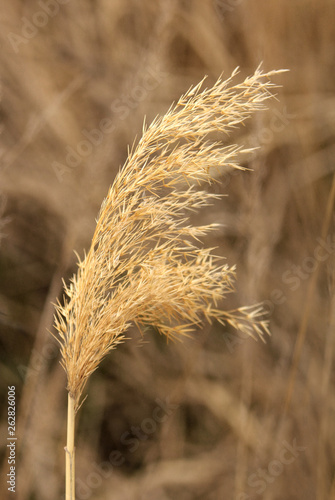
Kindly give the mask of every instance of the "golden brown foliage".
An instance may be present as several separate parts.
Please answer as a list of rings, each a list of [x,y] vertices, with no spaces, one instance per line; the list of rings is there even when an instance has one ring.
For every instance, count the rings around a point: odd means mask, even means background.
[[[243,83],[232,85],[232,80],[237,74],[236,69],[228,80],[219,79],[212,88],[201,90],[202,82],[189,90],[162,118],[156,118],[148,128],[144,128],[142,137],[137,146],[130,154],[124,167],[117,176],[102,206],[89,252],[79,264],[78,274],[73,277],[69,286],[65,286],[66,298],[63,305],[58,304],[55,324],[61,344],[62,364],[68,376],[68,389],[78,406],[80,396],[88,378],[106,354],[124,339],[125,332],[131,324],[151,325],[168,338],[176,338],[190,333],[205,317],[209,321],[214,318],[223,324],[227,323],[252,336],[262,336],[269,331],[260,306],[245,307],[231,311],[222,310],[222,299],[233,290],[234,270],[212,253],[213,249],[198,247],[199,238],[218,225],[194,226],[187,224],[189,211],[196,211],[221,195],[195,189],[196,184],[215,182],[210,169],[228,168],[241,168],[237,162],[237,154],[249,152],[237,147],[211,141],[210,134],[221,132],[226,134],[256,111],[264,108],[264,102],[271,96],[270,89],[274,86],[268,79],[274,72],[264,74],[259,67],[253,76],[246,78]]]
[[[207,324],[196,335],[166,346],[165,338],[151,333],[142,340],[135,326],[126,332],[133,340],[117,347],[89,380],[89,397],[79,415],[76,435],[78,480],[82,486],[77,495],[104,500],[112,495],[119,500],[208,500],[240,498],[327,500],[334,497],[335,443],[334,395],[335,325],[335,226],[332,190],[334,175],[335,133],[334,97],[335,93],[335,2],[328,0],[283,0],[279,2],[231,0],[103,1],[59,2],[14,0],[4,3],[1,59],[1,194],[6,201],[0,249],[0,289],[1,397],[6,402],[7,387],[16,384],[18,409],[17,500],[53,500],[63,495],[65,423],[61,416],[66,414],[65,373],[58,361],[59,347],[46,331],[52,329],[55,302],[62,292],[62,275],[67,283],[77,269],[73,250],[89,249],[99,207],[127,154],[127,144],[140,137],[144,114],[149,124],[193,84],[208,74],[207,87],[213,84],[222,70],[227,76],[240,64],[242,77],[252,74],[259,61],[264,61],[264,70],[287,67],[292,71],[273,80],[283,85],[279,101],[268,100],[268,111],[258,113],[230,135],[230,143],[261,147],[241,160],[250,171],[220,169],[220,183],[209,187],[210,192],[230,194],[189,218],[197,224],[224,223],[202,240],[237,267],[236,293],[227,295],[223,305],[227,309],[263,301],[269,314],[271,334],[265,345],[217,323]],[[95,130],[107,118],[114,125],[78,164],[67,162],[68,149],[79,152],[84,130]],[[179,406],[156,430],[137,437],[131,431],[152,419],[157,398]],[[43,21],[42,3],[47,9],[59,3],[59,12],[31,38],[22,38],[16,54],[8,38],[9,32],[21,36],[26,22]],[[281,456],[283,441],[307,448],[277,476],[271,475],[273,462]],[[7,490],[8,456],[3,445],[0,499],[12,500],[12,493]],[[323,243],[330,253],[318,246],[330,206],[331,220]],[[110,461],[117,449],[125,463],[115,467]],[[64,174],[59,183],[54,163],[64,164]],[[95,488],[90,480],[99,472],[95,464],[104,464]],[[316,250],[325,258],[314,272]],[[282,412],[289,392],[291,397],[287,415]],[[7,413],[4,407],[1,426],[7,429]],[[107,478],[105,461],[114,466]],[[121,436],[128,431],[130,439],[127,446]]]

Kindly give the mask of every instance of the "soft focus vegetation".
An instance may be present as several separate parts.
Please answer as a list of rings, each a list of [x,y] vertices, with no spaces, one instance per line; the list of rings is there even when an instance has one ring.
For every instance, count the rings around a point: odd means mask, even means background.
[[[215,254],[225,257],[229,267],[237,263],[237,293],[227,296],[227,309],[263,301],[270,315],[271,336],[265,345],[214,321],[180,343],[168,343],[149,328],[143,338],[135,326],[126,333],[133,341],[119,345],[92,376],[86,388],[90,395],[77,416],[77,499],[213,500],[218,499],[328,499],[335,495],[334,356],[335,285],[334,278],[334,160],[335,4],[329,0],[311,1],[192,0],[142,1],[25,2],[13,0],[2,9],[1,100],[0,342],[1,352],[0,366],[2,467],[1,472],[1,498],[7,498],[6,479],[6,386],[16,384],[18,409],[17,500],[52,500],[63,495],[66,398],[65,375],[59,363],[59,349],[51,334],[55,301],[62,296],[62,276],[67,283],[77,268],[74,248],[82,259],[92,239],[100,205],[128,153],[127,146],[142,135],[143,116],[148,124],[206,74],[209,88],[222,73],[227,78],[236,66],[240,66],[240,81],[263,61],[264,71],[289,67],[291,72],[276,76],[278,100],[268,100],[269,111],[260,111],[229,137],[219,135],[212,139],[259,150],[245,156],[243,166],[254,171],[223,171],[208,192],[227,195],[190,217],[196,225],[223,224],[204,238],[206,247],[216,247]]]

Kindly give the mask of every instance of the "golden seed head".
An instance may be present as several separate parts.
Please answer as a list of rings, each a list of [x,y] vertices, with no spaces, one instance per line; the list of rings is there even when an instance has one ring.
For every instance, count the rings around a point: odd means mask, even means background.
[[[236,69],[227,81],[220,79],[210,88],[201,91],[202,82],[190,90],[162,117],[156,118],[150,126],[144,129],[142,137],[119,173],[102,204],[90,250],[83,260],[79,262],[77,273],[65,289],[64,302],[56,307],[55,326],[61,346],[62,364],[67,374],[69,391],[75,400],[77,409],[85,383],[105,355],[123,341],[126,330],[132,324],[140,325],[150,324],[168,338],[178,338],[189,333],[205,318],[210,322],[214,317],[223,324],[228,324],[253,336],[263,336],[268,330],[268,323],[262,319],[263,311],[259,306],[226,311],[219,307],[225,294],[233,291],[234,270],[212,253],[212,249],[197,247],[198,240],[216,225],[188,226],[188,213],[207,205],[219,195],[196,189],[196,185],[215,181],[209,171],[223,167],[239,168],[236,154],[249,151],[209,141],[209,134],[216,132],[228,133],[248,118],[252,113],[265,107],[264,102],[273,95],[269,92],[274,85],[268,79],[274,72],[263,74],[259,67],[254,74],[234,86],[232,80],[237,74]]]

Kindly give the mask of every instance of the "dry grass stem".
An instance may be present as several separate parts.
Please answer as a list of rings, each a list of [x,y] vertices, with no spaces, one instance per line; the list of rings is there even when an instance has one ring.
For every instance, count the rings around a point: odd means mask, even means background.
[[[101,208],[90,250],[79,263],[79,270],[65,290],[64,304],[58,304],[55,324],[61,346],[62,364],[68,376],[68,391],[74,399],[77,410],[84,386],[105,355],[125,338],[125,333],[130,324],[151,325],[168,338],[178,338],[189,333],[206,318],[209,322],[213,319],[260,338],[269,331],[261,307],[245,307],[232,311],[222,310],[222,299],[233,290],[234,269],[213,253],[213,249],[197,246],[200,238],[216,228],[216,224],[193,226],[189,224],[189,213],[208,205],[220,195],[196,189],[198,185],[215,182],[210,169],[240,168],[237,156],[249,150],[209,140],[212,133],[228,133],[239,124],[243,123],[253,112],[263,109],[274,85],[268,78],[277,72],[263,73],[259,67],[253,75],[241,83],[233,84],[237,69],[226,82],[219,78],[213,87],[202,90],[203,81],[191,89],[174,104],[164,116],[156,118],[149,127],[144,126],[142,138],[129,154],[127,161],[116,177]]]
[[[16,386],[16,492],[18,500],[64,499],[66,470],[68,496],[86,497],[94,500],[139,498],[152,499],[296,498],[335,499],[335,376],[335,220],[334,216],[335,94],[334,36],[335,2],[249,1],[101,1],[63,2],[14,0],[4,3],[0,87],[1,120],[0,247],[0,295],[1,393],[5,402],[9,386]],[[9,449],[2,450],[0,499],[8,500]],[[183,228],[219,223],[196,240]],[[261,71],[290,67],[291,73],[254,75],[260,57],[264,62]],[[271,336],[248,316],[261,308],[256,321],[270,320]],[[61,345],[73,401],[65,388],[67,375],[59,364]],[[105,208],[90,250],[101,202],[107,197]],[[171,215],[167,202],[174,200],[185,205]],[[60,308],[57,314],[60,332],[53,327],[57,297]],[[159,232],[167,246],[155,252]],[[6,432],[8,412],[4,407],[1,426]],[[69,400],[68,442],[64,418]],[[239,63],[243,68],[225,83]],[[228,266],[215,282],[218,267]],[[225,197],[208,198],[202,191]],[[303,451],[291,454],[286,445]],[[80,254],[80,270],[73,249]],[[64,292],[62,276],[71,295]],[[223,79],[214,85],[223,68]],[[47,333],[53,331],[60,344]]]

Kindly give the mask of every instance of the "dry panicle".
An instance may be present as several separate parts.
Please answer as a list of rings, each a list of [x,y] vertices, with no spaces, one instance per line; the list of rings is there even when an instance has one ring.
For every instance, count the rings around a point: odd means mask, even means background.
[[[58,303],[55,318],[55,325],[61,347],[62,364],[67,374],[69,392],[78,408],[80,397],[87,380],[106,354],[125,338],[125,333],[130,325],[151,325],[168,338],[179,338],[190,333],[205,318],[209,321],[214,319],[257,337],[268,333],[268,325],[260,306],[245,307],[232,311],[221,310],[222,299],[233,290],[234,270],[212,253],[213,249],[197,246],[199,239],[215,228],[216,224],[196,227],[188,224],[188,213],[208,205],[220,195],[198,189],[199,185],[213,182],[212,168],[241,168],[237,162],[238,155],[249,150],[210,141],[211,133],[229,133],[233,128],[242,123],[254,112],[265,108],[264,102],[272,96],[269,77],[277,72],[263,73],[259,67],[254,74],[237,85],[232,82],[238,71],[225,81],[220,78],[212,87],[201,90],[203,82],[192,88],[173,105],[163,117],[156,118],[150,126],[144,127],[142,137],[137,145],[129,154],[126,163],[115,179],[101,208],[90,250],[79,263],[78,271],[65,290],[63,304]]]

